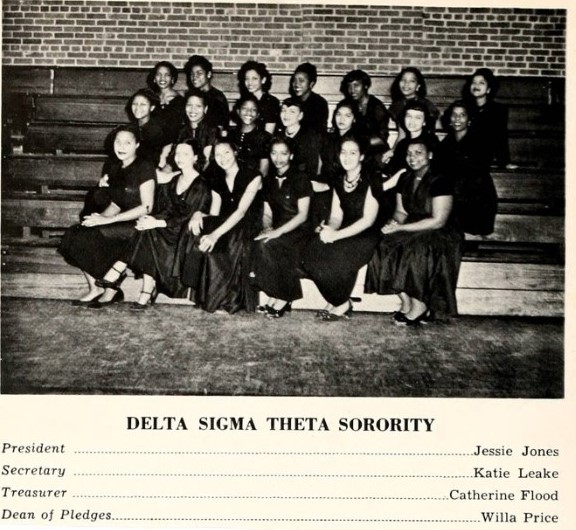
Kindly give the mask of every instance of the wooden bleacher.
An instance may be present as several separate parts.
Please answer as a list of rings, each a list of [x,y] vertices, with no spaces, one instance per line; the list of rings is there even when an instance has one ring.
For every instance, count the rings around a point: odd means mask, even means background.
[[[65,227],[77,222],[85,191],[98,180],[104,159],[103,148],[104,138],[116,123],[126,123],[125,105],[129,96],[145,84],[146,71],[138,69],[33,68],[4,67],[2,193],[2,295],[8,296],[72,298],[85,288],[82,275],[63,261],[55,250]],[[498,99],[510,105],[510,128],[512,159],[521,166],[515,171],[495,170],[493,174],[499,197],[499,209],[495,232],[487,237],[467,237],[467,249],[460,275],[457,293],[461,314],[563,316],[564,282],[564,130],[563,79],[510,78],[503,80]],[[428,77],[429,98],[442,110],[459,95],[465,78],[458,76]],[[361,270],[354,295],[362,299],[355,308],[370,311],[388,311],[396,308],[398,298],[362,294],[363,274]],[[314,90],[327,97],[331,111],[342,97],[339,91],[340,76],[321,76]],[[235,74],[214,74],[214,85],[223,89],[232,104],[237,93]],[[314,308],[324,303],[312,282],[304,280],[306,296],[293,307]],[[372,92],[389,105],[389,88],[393,77],[373,78]],[[287,95],[289,75],[274,75],[272,91],[280,99]],[[139,284],[130,277],[123,286],[129,300],[137,298]],[[13,145],[22,145],[22,153],[12,151]],[[183,74],[176,88],[185,89]]]

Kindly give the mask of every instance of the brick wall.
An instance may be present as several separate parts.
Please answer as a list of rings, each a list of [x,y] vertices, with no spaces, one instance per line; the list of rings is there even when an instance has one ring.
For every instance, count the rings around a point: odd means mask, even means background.
[[[566,11],[561,9],[401,7],[359,5],[339,6],[304,4],[261,4],[64,0],[3,0],[3,64],[9,65],[148,67],[159,60],[168,59],[181,68],[190,54],[196,53],[208,56],[217,70],[235,70],[250,57],[266,62],[272,72],[290,72],[298,62],[308,60],[317,64],[320,73],[340,73],[352,68],[362,68],[371,73],[394,74],[404,65],[419,65],[425,73],[448,74],[468,73],[478,66],[492,67],[499,75],[565,76]]]

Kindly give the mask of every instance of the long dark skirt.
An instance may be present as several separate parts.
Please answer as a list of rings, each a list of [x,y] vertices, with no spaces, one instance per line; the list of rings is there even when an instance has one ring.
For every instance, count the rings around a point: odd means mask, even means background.
[[[62,239],[59,251],[66,261],[97,279],[101,279],[117,260],[123,259],[127,244],[136,232],[135,227],[135,221],[129,221],[93,227],[86,227],[79,225],[75,225],[67,229]]]
[[[366,293],[391,294],[404,293],[423,302],[438,314],[457,315],[457,306],[455,294],[463,248],[463,234],[449,226],[442,229],[416,232],[399,232],[383,236],[368,266],[365,288]]]
[[[303,249],[310,238],[309,232],[304,229],[297,229],[267,242],[259,241],[254,244],[251,279],[254,287],[264,292],[270,297],[288,301],[296,300],[302,298],[302,291],[300,281],[300,264]]]
[[[249,275],[250,271],[252,241],[247,236],[247,231],[241,226],[237,226],[221,237],[210,254],[201,252],[198,248],[201,237],[188,232],[182,239],[178,248],[175,266],[175,271],[184,285],[191,287],[190,299],[199,307],[211,312],[221,309],[234,313],[243,309],[248,312],[254,312],[257,304],[257,291],[251,287]],[[204,234],[209,234],[225,220],[207,217],[204,221]]]
[[[125,260],[135,272],[152,276],[156,281],[157,290],[173,298],[185,298],[188,288],[182,284],[179,278],[173,275],[174,263],[178,240],[179,231],[168,227],[163,227],[139,232],[132,238],[128,247]]]
[[[359,269],[369,261],[379,240],[378,233],[371,229],[352,237],[340,240],[330,244],[322,243],[318,236],[313,238],[304,250],[303,255],[302,266],[317,286],[320,292],[327,302],[334,306],[338,306],[344,303],[349,299],[355,284]]]

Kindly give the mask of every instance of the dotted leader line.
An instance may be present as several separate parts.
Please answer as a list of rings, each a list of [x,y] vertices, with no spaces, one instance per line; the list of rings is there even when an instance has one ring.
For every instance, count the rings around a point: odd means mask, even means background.
[[[383,522],[406,523],[480,523],[480,519],[471,520],[465,519],[396,519],[374,518],[185,518],[156,518],[152,517],[130,518],[120,518],[116,517],[111,519],[117,521],[192,521],[231,522],[235,521],[252,522]]]
[[[224,495],[72,495],[76,498],[101,498],[146,499],[272,499],[295,500],[442,500],[450,500],[448,496],[440,497],[403,497],[381,496],[246,496]]]
[[[471,475],[401,475],[379,474],[251,474],[247,473],[243,474],[217,473],[74,473],[75,476],[143,476],[186,477],[294,477],[335,478],[435,478],[433,479],[442,478],[450,479],[459,478],[475,478]]]
[[[73,452],[76,454],[95,454],[150,455],[154,454],[161,455],[227,455],[236,456],[240,455],[251,456],[265,456],[265,455],[278,456],[286,455],[293,456],[344,456],[447,456],[451,457],[458,456],[473,456],[473,453],[461,453],[457,452],[453,453],[415,452],[416,453],[408,452],[273,452],[231,451],[126,451],[104,450],[79,450]]]

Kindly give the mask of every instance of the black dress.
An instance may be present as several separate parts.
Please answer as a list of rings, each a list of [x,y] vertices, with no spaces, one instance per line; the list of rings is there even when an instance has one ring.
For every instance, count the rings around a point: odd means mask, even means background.
[[[449,220],[443,228],[413,232],[398,232],[390,234],[383,234],[374,254],[368,265],[365,287],[365,293],[397,294],[402,292],[425,303],[430,309],[440,314],[453,315],[457,314],[457,307],[455,294],[462,252],[463,238],[462,232]],[[404,208],[408,214],[406,223],[411,223],[430,217],[432,210],[432,198],[437,196],[452,195],[453,191],[449,179],[436,174],[429,170],[419,184],[413,171],[403,174],[398,184],[397,191],[401,194]]]
[[[168,136],[157,120],[150,119],[148,122],[139,128],[141,137],[138,151],[138,155],[149,160],[155,165],[155,168],[158,164],[163,147],[171,142]]]
[[[300,266],[302,250],[310,237],[310,224],[305,222],[293,230],[267,242],[259,241],[255,242],[253,254],[253,264],[251,276],[253,284],[256,288],[265,292],[268,296],[288,301],[296,300],[302,297],[302,292],[300,282]],[[264,180],[263,193],[264,201],[268,203],[272,211],[273,229],[278,228],[293,219],[298,214],[298,200],[312,195],[312,189],[309,179],[302,173],[290,167],[282,179],[275,176],[269,176]]]
[[[251,288],[249,278],[252,241],[259,229],[259,221],[257,217],[256,198],[242,220],[218,240],[213,250],[209,253],[202,253],[198,247],[201,237],[212,232],[221,225],[235,212],[246,189],[258,174],[241,167],[236,176],[232,191],[228,187],[223,172],[215,173],[210,183],[211,188],[220,195],[222,202],[220,215],[216,217],[205,217],[203,233],[199,237],[185,231],[179,241],[175,265],[175,273],[179,275],[183,284],[192,288],[190,295],[191,299],[198,306],[210,312],[223,309],[231,313],[241,310],[254,311],[256,306],[257,292]]]
[[[359,269],[369,261],[379,240],[378,232],[373,226],[356,235],[327,244],[321,241],[319,236],[315,236],[304,249],[302,265],[309,277],[314,281],[325,300],[334,306],[339,306],[348,300],[353,290]],[[375,184],[369,174],[363,171],[360,183],[352,192],[345,192],[343,183],[344,179],[343,175],[334,186],[334,191],[338,196],[343,214],[342,229],[357,221],[363,216],[366,197],[369,189],[374,193]]]
[[[490,165],[494,163],[500,167],[504,167],[510,163],[510,158],[508,134],[508,108],[506,105],[490,100],[482,106],[472,105],[473,112],[470,117],[471,122],[469,134],[482,146],[482,152],[484,163]]]
[[[135,220],[92,227],[86,227],[79,224],[69,228],[63,236],[59,251],[67,262],[97,279],[101,279],[117,260],[123,257],[127,243],[136,231],[135,226]],[[109,166],[109,188],[104,188],[109,195],[111,202],[117,205],[123,212],[141,205],[140,186],[150,180],[154,181],[156,177],[154,165],[149,161],[141,158],[137,158],[128,166],[124,169],[119,161]]]
[[[301,122],[301,125],[306,128],[311,128],[321,133],[326,133],[328,125],[329,107],[325,98],[312,91],[305,101],[301,101],[301,108],[303,115]]]
[[[206,115],[206,120],[211,126],[226,129],[228,128],[230,120],[230,111],[228,102],[223,92],[213,86],[205,93],[208,109]]]
[[[230,131],[227,138],[231,141],[237,153],[238,162],[243,165],[252,170],[258,172],[260,171],[260,161],[269,157],[270,151],[271,135],[267,132],[257,128],[248,133],[243,133],[239,127]]]
[[[156,199],[155,218],[165,220],[168,226],[137,232],[128,243],[125,260],[134,272],[151,276],[155,278],[158,291],[174,298],[181,298],[186,296],[187,289],[173,273],[175,256],[178,243],[182,230],[187,230],[187,223],[192,214],[199,211],[208,214],[211,200],[211,194],[206,181],[199,175],[186,190],[178,195],[177,190],[178,176],[168,183],[159,185]]]
[[[201,169],[205,166],[206,160],[204,153],[204,149],[209,146],[214,146],[218,136],[218,131],[217,127],[210,125],[205,118],[197,126],[197,127],[193,129],[190,123],[187,124],[180,129],[176,142],[174,145],[168,158],[168,162],[173,168],[177,167],[173,159],[176,147],[176,144],[194,139],[198,144],[200,151],[198,154],[198,165]]]
[[[178,136],[179,131],[184,126],[185,112],[185,100],[183,96],[177,95],[167,103],[156,106],[152,114],[152,120],[161,127],[165,134],[166,140],[165,145],[175,142]]]
[[[280,117],[280,102],[276,97],[265,91],[258,102],[259,116],[259,124],[262,129],[266,123],[271,123],[278,124]]]

